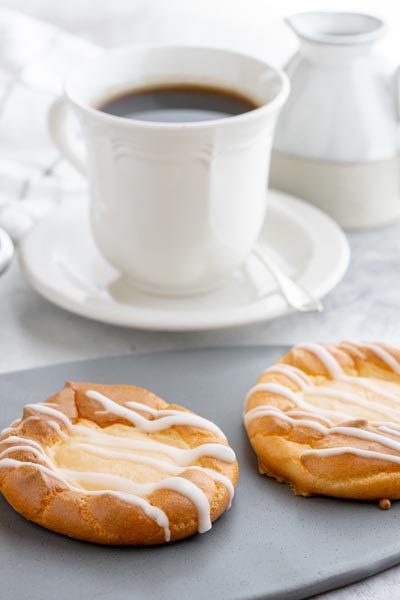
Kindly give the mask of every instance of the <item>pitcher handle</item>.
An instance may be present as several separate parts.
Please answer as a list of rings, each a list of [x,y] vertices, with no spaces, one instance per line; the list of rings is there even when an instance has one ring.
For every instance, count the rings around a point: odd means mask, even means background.
[[[56,99],[50,108],[48,119],[50,134],[54,143],[63,156],[78,172],[85,176],[87,175],[87,166],[86,153],[82,144],[78,142],[70,126],[69,119],[71,111],[65,98],[61,97]]]

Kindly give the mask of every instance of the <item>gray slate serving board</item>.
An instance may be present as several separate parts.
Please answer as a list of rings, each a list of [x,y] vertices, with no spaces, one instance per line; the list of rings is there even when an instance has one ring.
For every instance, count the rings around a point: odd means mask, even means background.
[[[41,528],[23,519],[0,497],[0,576],[2,597],[14,600],[69,600],[81,597],[100,600],[131,600],[135,599],[170,600],[180,597],[189,600],[299,599],[352,582],[377,572],[400,561],[400,503],[395,504],[390,511],[382,512],[376,505],[322,498],[307,499],[294,496],[288,487],[258,474],[255,458],[246,438],[241,422],[244,396],[261,371],[286,350],[278,347],[261,348],[253,347],[150,354],[72,363],[0,376],[0,429],[19,416],[23,404],[43,400],[61,387],[66,379],[85,380],[107,383],[133,383],[150,389],[169,401],[185,405],[214,420],[222,427],[238,455],[241,469],[240,481],[232,509],[216,522],[210,532],[168,546],[141,548],[103,547],[76,541]]]

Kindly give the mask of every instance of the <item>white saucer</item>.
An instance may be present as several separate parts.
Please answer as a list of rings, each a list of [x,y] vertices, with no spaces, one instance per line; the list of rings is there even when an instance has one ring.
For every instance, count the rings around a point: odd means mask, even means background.
[[[84,198],[79,202],[73,200],[54,210],[50,216],[41,221],[23,241],[20,251],[21,262],[28,279],[36,291],[52,302],[70,311],[89,318],[126,327],[166,331],[215,329],[269,320],[293,312],[278,292],[274,281],[254,257],[250,257],[244,267],[231,275],[224,285],[209,294],[177,298],[158,297],[145,294],[135,289],[119,276],[118,272],[101,257],[91,237],[88,220],[88,204]],[[341,279],[347,268],[350,254],[346,237],[334,221],[319,210],[301,200],[270,189],[268,193],[269,209],[259,242],[288,273],[319,298],[331,290]]]

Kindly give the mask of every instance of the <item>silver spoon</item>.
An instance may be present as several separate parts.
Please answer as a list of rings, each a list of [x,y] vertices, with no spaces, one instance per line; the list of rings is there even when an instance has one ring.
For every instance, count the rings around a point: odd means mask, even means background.
[[[305,312],[320,312],[324,309],[321,301],[313,296],[312,294],[290,278],[265,252],[257,247],[253,249],[253,253],[263,265],[272,275],[288,305],[298,311]]]
[[[7,269],[11,262],[14,254],[14,245],[10,237],[4,230],[0,228],[0,276]]]

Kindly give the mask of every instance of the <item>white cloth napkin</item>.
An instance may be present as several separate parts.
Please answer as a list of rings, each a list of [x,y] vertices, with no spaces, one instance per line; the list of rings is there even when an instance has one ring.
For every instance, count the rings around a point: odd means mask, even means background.
[[[0,225],[16,242],[67,193],[83,191],[86,186],[84,179],[61,159],[50,138],[47,125],[47,112],[53,100],[62,93],[62,85],[65,77],[75,64],[100,52],[99,48],[84,40],[63,32],[48,24],[20,13],[9,10],[0,10]]]

